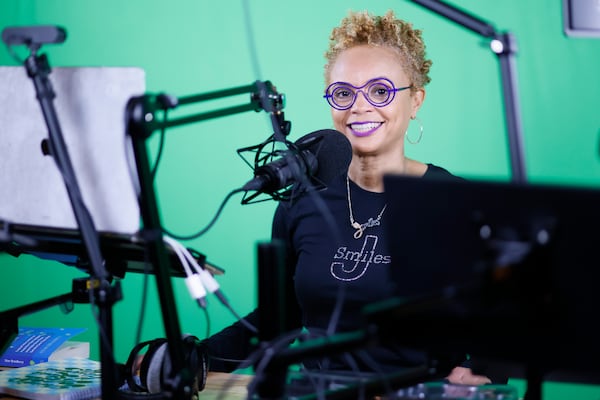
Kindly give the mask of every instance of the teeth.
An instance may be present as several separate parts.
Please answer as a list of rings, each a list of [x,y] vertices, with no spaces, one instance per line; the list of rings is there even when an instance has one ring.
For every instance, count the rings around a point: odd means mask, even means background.
[[[351,129],[352,129],[358,132],[366,132],[372,130],[376,128],[380,125],[380,123],[374,122],[369,122],[371,123],[351,124]]]

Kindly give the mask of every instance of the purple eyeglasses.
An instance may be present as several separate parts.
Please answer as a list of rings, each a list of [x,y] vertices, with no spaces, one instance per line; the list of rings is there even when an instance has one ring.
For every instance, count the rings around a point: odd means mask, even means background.
[[[412,85],[398,88],[395,88],[393,82],[386,78],[382,77],[378,77],[370,80],[362,86],[358,87],[346,82],[334,82],[328,86],[323,97],[327,100],[330,106],[338,110],[346,110],[352,107],[357,98],[358,92],[361,92],[367,101],[372,105],[376,107],[383,107],[392,102],[395,96],[396,92],[412,88]]]

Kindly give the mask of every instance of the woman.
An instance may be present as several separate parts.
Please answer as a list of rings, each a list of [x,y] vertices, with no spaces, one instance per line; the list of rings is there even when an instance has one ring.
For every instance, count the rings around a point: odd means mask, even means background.
[[[397,19],[390,10],[384,17],[373,16],[366,12],[352,12],[332,31],[325,69],[326,88],[325,97],[330,105],[334,127],[348,138],[352,146],[352,159],[347,173],[320,194],[335,220],[337,234],[326,228],[322,212],[308,194],[291,204],[279,203],[273,223],[273,238],[282,240],[286,244],[287,266],[293,279],[296,298],[299,306],[296,319],[288,315],[296,323],[291,326],[305,327],[311,337],[361,329],[361,310],[364,305],[386,299],[393,293],[388,271],[392,260],[386,244],[385,229],[386,222],[383,178],[384,174],[393,173],[425,178],[438,177],[458,179],[442,168],[407,158],[404,149],[409,123],[414,120],[425,98],[425,86],[430,80],[428,74],[432,62],[425,58],[425,48],[420,31],[412,28],[411,24]],[[388,372],[424,364],[427,360],[422,352],[404,347],[400,344],[386,344],[337,356],[305,361],[307,368]],[[225,361],[245,359],[251,351],[250,340],[252,334],[242,323],[236,323],[206,340],[212,370],[232,371],[238,364]],[[468,367],[456,366],[446,378],[452,383],[481,384],[491,382],[487,377],[474,375]],[[255,323],[258,317],[255,311],[246,320]]]

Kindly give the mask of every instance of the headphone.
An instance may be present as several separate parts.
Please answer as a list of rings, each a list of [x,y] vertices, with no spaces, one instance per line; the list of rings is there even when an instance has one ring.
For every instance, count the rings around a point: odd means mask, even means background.
[[[164,337],[139,343],[131,351],[124,367],[124,374],[125,380],[130,390],[137,393],[152,394],[163,392],[165,379],[170,375],[172,367],[168,346],[168,341]],[[205,346],[198,338],[192,335],[183,335],[184,367],[189,368],[194,376],[192,391],[192,399],[198,399],[197,393],[204,389],[208,370],[208,359]],[[146,351],[139,366],[139,382],[135,379],[136,371],[135,365],[140,356],[139,352],[147,346]]]

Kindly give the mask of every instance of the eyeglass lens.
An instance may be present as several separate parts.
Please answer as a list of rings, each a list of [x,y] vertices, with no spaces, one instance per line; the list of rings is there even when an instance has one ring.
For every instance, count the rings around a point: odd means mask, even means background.
[[[394,99],[395,89],[392,83],[384,78],[379,78],[368,82],[361,87],[355,87],[347,83],[340,82],[332,84],[328,89],[327,98],[333,107],[343,109],[349,108],[355,103],[358,92],[362,92],[368,102],[375,106],[385,106]]]

